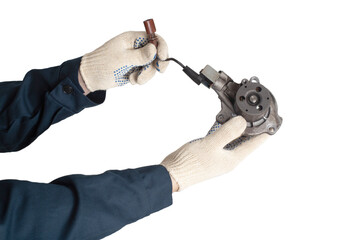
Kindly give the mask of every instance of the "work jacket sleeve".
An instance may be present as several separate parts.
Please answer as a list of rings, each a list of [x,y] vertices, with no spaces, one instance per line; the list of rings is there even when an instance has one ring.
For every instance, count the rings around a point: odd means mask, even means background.
[[[22,81],[9,81],[0,83],[0,152],[6,152],[17,151],[27,146],[52,125],[68,117],[81,111],[85,108],[94,106],[102,103],[105,99],[105,91],[97,91],[84,96],[83,91],[78,82],[78,74],[81,58],[77,58],[66,62],[59,66],[40,70],[32,70],[27,73]]]
[[[163,166],[159,165],[121,171],[115,170],[108,171],[102,174],[89,176],[81,175],[72,175],[59,178],[48,184],[14,180],[6,180],[0,181],[0,239],[16,240],[21,239],[48,240],[97,240],[113,233],[126,225],[171,205],[172,201],[172,187],[169,174]]]

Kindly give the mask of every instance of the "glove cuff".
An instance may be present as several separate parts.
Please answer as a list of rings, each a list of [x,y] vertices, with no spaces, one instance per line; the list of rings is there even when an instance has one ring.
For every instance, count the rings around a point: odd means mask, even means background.
[[[207,179],[209,174],[202,174],[203,172],[199,166],[203,165],[203,163],[193,155],[188,152],[181,151],[181,149],[171,154],[162,161],[161,165],[165,167],[178,184],[179,186],[178,191],[181,191],[190,186]]]
[[[108,59],[106,48],[104,46],[90,53],[84,55],[82,58],[79,70],[87,88],[92,92],[99,90],[106,90],[109,88],[116,86],[115,81],[112,83],[107,79],[112,77],[108,69],[108,64],[107,57]]]

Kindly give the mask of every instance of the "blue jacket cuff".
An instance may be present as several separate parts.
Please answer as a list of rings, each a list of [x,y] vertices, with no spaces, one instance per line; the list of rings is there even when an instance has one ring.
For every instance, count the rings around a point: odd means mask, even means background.
[[[160,165],[152,165],[154,166],[149,166],[136,169],[140,174],[143,179],[144,186],[149,200],[149,213],[155,212],[172,205],[172,185],[170,176],[168,172],[164,166]]]
[[[50,96],[54,99],[60,104],[72,112],[77,113],[86,108],[95,106],[104,102],[106,95],[106,91],[98,91],[91,93],[86,96],[83,93],[83,91],[78,81],[78,73],[81,61],[81,57],[75,59],[64,62],[60,67],[59,78],[59,84],[50,92]]]

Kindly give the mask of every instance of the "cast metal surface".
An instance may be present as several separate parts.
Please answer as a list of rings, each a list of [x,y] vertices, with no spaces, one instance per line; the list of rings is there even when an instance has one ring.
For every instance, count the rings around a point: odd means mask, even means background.
[[[257,77],[250,78],[250,80],[244,79],[239,83],[234,82],[228,75],[221,71],[218,72],[210,66],[208,65],[200,72],[200,76],[206,79],[207,85],[216,92],[221,102],[221,110],[216,117],[216,121],[223,124],[234,116],[241,115],[247,122],[247,127],[243,135],[246,136],[253,136],[265,133],[272,135],[276,133],[282,124],[282,119],[278,114],[278,110],[276,101],[273,95],[266,87],[262,85]]]

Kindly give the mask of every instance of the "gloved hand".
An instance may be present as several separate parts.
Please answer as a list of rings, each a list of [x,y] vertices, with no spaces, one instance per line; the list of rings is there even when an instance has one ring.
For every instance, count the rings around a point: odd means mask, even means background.
[[[165,60],[168,56],[168,48],[166,43],[162,37],[158,35],[158,48],[148,42],[147,36],[146,32],[125,32],[113,38],[97,49],[83,56],[80,67],[80,73],[84,81],[86,86],[90,91],[103,90],[118,86],[122,86],[130,81],[133,84],[144,84],[154,76],[156,71],[163,72],[166,70],[168,63],[160,60]]]
[[[193,141],[184,145],[180,148],[166,157],[161,164],[167,169],[171,176],[177,183],[180,191],[194,184],[223,174],[228,172],[235,168],[241,160],[242,160],[259,146],[270,135],[264,134],[249,138],[240,138],[246,127],[246,122],[244,118],[240,116],[238,116],[231,119],[222,126],[214,125],[205,138]]]

